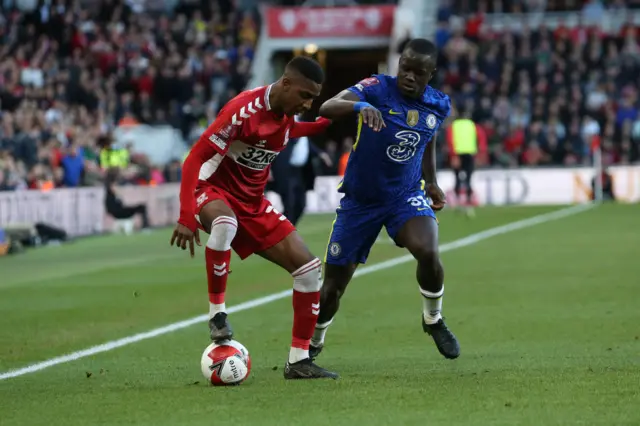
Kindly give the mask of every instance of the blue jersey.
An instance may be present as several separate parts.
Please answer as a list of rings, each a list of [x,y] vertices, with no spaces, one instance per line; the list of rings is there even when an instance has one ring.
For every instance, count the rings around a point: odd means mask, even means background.
[[[386,203],[394,201],[419,187],[422,176],[422,160],[426,147],[450,112],[451,106],[449,96],[428,86],[421,98],[412,99],[402,95],[397,86],[397,78],[380,74],[363,80],[348,90],[357,95],[361,101],[368,102],[381,112],[386,125],[377,133],[362,122],[362,116],[359,114],[356,140],[349,158],[344,178],[338,191],[344,193],[352,199],[362,203]]]
[[[450,112],[450,101],[448,96],[428,86],[421,99],[411,99],[404,96],[398,91],[396,78],[384,75],[376,75],[362,81],[349,89],[363,101],[369,103],[381,111],[386,125],[380,132],[374,132],[359,118],[357,135],[339,191],[345,194],[337,210],[325,256],[325,262],[337,265],[364,263],[382,228],[385,227],[390,237],[394,240],[408,221],[416,217],[426,217],[435,220],[435,216],[422,186],[422,159],[426,148]]]

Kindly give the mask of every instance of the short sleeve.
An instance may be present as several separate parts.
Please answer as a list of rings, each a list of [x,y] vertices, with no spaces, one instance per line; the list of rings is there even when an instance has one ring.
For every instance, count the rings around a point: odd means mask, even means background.
[[[444,119],[448,118],[451,113],[452,108],[451,101],[450,97],[447,95],[445,95],[443,100],[442,101],[442,111]]]
[[[365,102],[369,102],[374,101],[377,97],[382,85],[380,80],[377,76],[372,76],[361,81],[348,89],[351,92],[355,94],[359,97],[361,101]]]
[[[201,141],[210,145],[215,151],[221,155],[225,155],[230,147],[231,142],[239,137],[242,132],[244,123],[238,119],[238,114],[233,112],[231,107],[225,111],[225,106],[213,123],[209,127],[201,136]]]

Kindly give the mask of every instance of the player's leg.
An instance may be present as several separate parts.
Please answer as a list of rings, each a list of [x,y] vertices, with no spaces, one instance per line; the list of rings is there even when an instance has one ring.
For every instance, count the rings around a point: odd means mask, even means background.
[[[384,218],[385,212],[366,206],[360,206],[345,197],[341,202],[341,207],[337,210],[336,219],[333,223],[326,252],[324,278],[321,292],[320,311],[315,331],[310,346],[310,357],[316,358],[323,349],[326,334],[340,306],[340,301],[359,264],[366,262],[370,250],[380,232]]]
[[[474,157],[470,154],[466,154],[462,156],[461,155],[462,167],[465,173],[464,180],[464,184],[466,189],[467,203],[471,206],[473,192],[471,184],[471,179],[474,168]]]
[[[323,348],[326,334],[340,306],[340,300],[343,295],[357,268],[358,263],[349,263],[345,265],[340,265],[325,263],[323,284],[321,289],[320,306],[320,311],[314,333],[312,337],[309,352],[311,358],[314,359],[319,355]]]
[[[444,286],[444,270],[439,256],[438,245],[438,227],[434,212],[428,207],[423,195],[419,194],[409,198],[407,204],[399,207],[397,212],[387,224],[389,234],[399,246],[407,248],[417,261],[417,279],[423,301],[422,327],[425,332],[431,335],[440,353],[447,358],[452,359],[459,357],[460,349],[456,338],[446,325],[441,315]]]
[[[462,205],[461,198],[462,178],[463,173],[460,164],[457,164],[453,166],[454,177],[455,181],[454,186],[454,191],[456,203],[458,206]]]
[[[474,156],[470,154],[466,154],[461,156],[462,166],[464,173],[464,182],[466,190],[467,213],[470,215],[473,215],[473,190],[471,184],[472,175],[474,170]]]
[[[150,226],[150,224],[147,211],[147,206],[144,204],[140,204],[134,207],[136,211],[135,212],[140,215],[141,220],[143,229],[148,229]]]
[[[205,247],[205,258],[208,284],[209,304],[209,326],[212,340],[219,341],[233,338],[233,331],[227,320],[225,297],[226,288],[231,256],[231,244],[237,232],[238,223],[234,213],[222,198],[214,199],[217,195],[214,191],[202,192],[207,195],[200,202],[198,219],[204,230],[210,234]],[[205,200],[210,202],[204,204]]]
[[[292,333],[292,341],[288,360],[285,366],[284,375],[285,379],[326,378],[338,378],[337,374],[324,369],[314,364],[309,356],[309,345],[317,321],[320,304],[321,268],[321,261],[311,253],[298,233],[294,230],[293,225],[286,221],[289,227],[288,234],[278,243],[257,253],[262,257],[280,266],[291,274],[293,278],[293,309],[294,313]],[[281,230],[275,232],[281,233],[286,231],[284,226],[280,226]]]
[[[318,315],[321,266],[321,261],[311,253],[289,220],[275,209],[267,199],[263,198],[260,206],[239,218],[242,226],[242,238],[237,238],[232,245],[235,252],[243,259],[255,253],[288,271],[293,276],[293,298],[294,322],[292,330],[292,343],[284,374],[286,379],[303,378],[338,378],[336,374],[314,365],[308,355],[309,342],[314,330]]]
[[[142,222],[142,228],[146,229],[149,228],[149,223],[146,206],[147,205],[141,204],[138,205],[123,207],[109,213],[115,218],[118,219],[128,219],[132,217],[137,214],[139,214]]]

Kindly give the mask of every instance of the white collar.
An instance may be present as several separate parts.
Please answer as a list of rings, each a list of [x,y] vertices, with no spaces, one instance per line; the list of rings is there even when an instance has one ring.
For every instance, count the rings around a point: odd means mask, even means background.
[[[271,89],[272,89],[273,83],[267,87],[267,88],[265,92],[264,102],[265,102],[266,109],[267,111],[271,110],[271,106],[269,101],[269,97]]]

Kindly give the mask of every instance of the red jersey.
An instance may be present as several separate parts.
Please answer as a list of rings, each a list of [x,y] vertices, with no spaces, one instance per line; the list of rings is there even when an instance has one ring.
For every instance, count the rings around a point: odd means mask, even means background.
[[[259,205],[263,198],[271,164],[279,153],[285,148],[290,139],[320,133],[330,124],[329,120],[322,118],[313,123],[304,123],[296,122],[293,117],[278,116],[271,111],[269,96],[272,85],[243,92],[227,103],[216,119],[201,136],[184,162],[180,195],[181,209],[179,222],[194,231],[197,226],[194,214],[194,194],[198,182],[211,185],[222,190],[244,204],[251,205]]]

